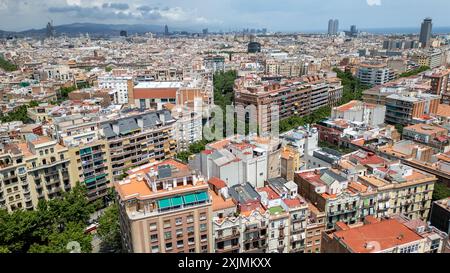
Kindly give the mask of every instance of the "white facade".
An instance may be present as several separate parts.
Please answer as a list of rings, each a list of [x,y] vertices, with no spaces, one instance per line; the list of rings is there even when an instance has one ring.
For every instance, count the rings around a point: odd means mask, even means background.
[[[114,95],[114,103],[117,104],[127,104],[128,102],[128,95],[131,90],[127,90],[129,89],[129,81],[132,81],[132,77],[122,76],[116,76],[109,75],[105,76],[102,76],[98,78],[98,82],[99,88],[106,89],[110,89],[111,91]]]

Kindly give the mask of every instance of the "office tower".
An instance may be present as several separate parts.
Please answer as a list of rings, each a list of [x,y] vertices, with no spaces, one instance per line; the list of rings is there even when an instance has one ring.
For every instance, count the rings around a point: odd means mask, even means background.
[[[352,37],[356,37],[358,32],[356,26],[357,25],[352,25],[350,29],[350,33]]]
[[[169,35],[169,29],[167,25],[165,25],[165,28],[164,35],[167,36]]]
[[[212,221],[212,204],[208,190],[208,185],[203,176],[192,170],[186,165],[174,160],[167,160],[159,163],[149,163],[141,167],[129,171],[129,176],[123,181],[115,183],[115,187],[118,193],[118,199],[120,211],[119,215],[124,249],[128,252],[140,253],[213,252]]]
[[[47,38],[50,38],[55,36],[55,30],[53,24],[53,22],[48,22],[48,23],[46,27],[46,34]]]
[[[431,36],[432,30],[432,19],[430,18],[425,18],[421,26],[420,38],[419,40],[421,43],[423,48],[424,47],[429,47],[430,43]]]
[[[339,26],[339,21],[336,19],[330,19],[328,23],[328,35],[337,35]]]
[[[328,23],[328,35],[333,35],[334,20],[332,19],[330,19]]]
[[[202,30],[203,35],[206,36],[208,35],[208,28],[206,28]]]
[[[339,20],[335,19],[333,23],[333,31],[334,35],[337,35],[339,28]]]
[[[128,35],[127,36],[127,31],[123,30],[120,31],[120,36],[123,37],[127,37]]]

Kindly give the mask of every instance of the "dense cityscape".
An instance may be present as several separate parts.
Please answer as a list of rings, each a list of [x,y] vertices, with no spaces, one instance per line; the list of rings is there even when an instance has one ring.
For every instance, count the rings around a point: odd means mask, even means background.
[[[450,33],[435,32],[433,17],[422,16],[414,33],[380,34],[358,29],[357,24],[343,30],[337,18],[322,22],[326,32],[297,33],[273,31],[266,27],[212,32],[206,27],[199,31],[173,30],[168,23],[157,30],[142,32],[121,27],[101,31],[88,24],[57,26],[50,20],[42,29],[22,32],[0,31],[0,253],[408,253],[450,253]],[[233,105],[231,115],[224,110]]]

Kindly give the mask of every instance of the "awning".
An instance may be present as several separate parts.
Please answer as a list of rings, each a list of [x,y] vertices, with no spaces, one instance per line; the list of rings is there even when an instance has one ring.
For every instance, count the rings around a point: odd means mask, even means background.
[[[199,193],[198,194],[197,192],[196,197],[199,203],[200,202],[206,201],[208,200],[208,196],[206,192],[201,192]]]
[[[181,206],[182,204],[182,197],[175,197],[171,199],[172,202],[172,206]]]
[[[95,182],[95,178],[93,178],[85,180],[85,183],[90,183]]]
[[[197,202],[196,201],[195,194],[190,194],[183,196],[184,202],[185,204],[189,204]]]
[[[158,201],[158,205],[160,209],[168,208],[171,207],[171,203],[169,198],[165,199],[162,199]]]

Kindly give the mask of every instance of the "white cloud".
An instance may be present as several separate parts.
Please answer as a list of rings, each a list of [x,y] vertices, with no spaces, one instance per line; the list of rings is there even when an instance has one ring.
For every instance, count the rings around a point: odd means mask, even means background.
[[[366,0],[367,4],[370,6],[381,6],[382,2],[381,4],[381,0]]]

